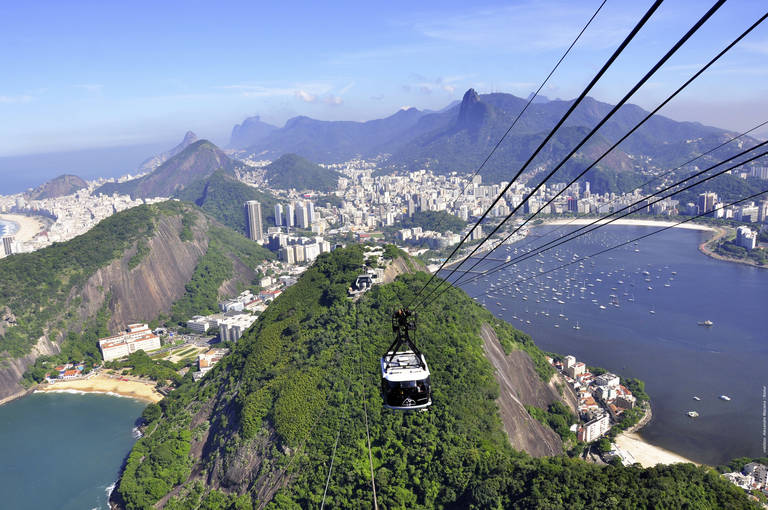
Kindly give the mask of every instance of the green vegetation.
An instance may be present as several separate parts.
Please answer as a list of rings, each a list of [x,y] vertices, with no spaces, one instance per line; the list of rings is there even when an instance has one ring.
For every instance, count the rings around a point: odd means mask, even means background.
[[[763,248],[757,248],[752,250],[748,250],[743,247],[738,245],[732,240],[728,240],[717,244],[714,248],[714,252],[725,257],[742,260],[749,261],[759,265],[768,265],[768,251]]]
[[[0,339],[0,352],[5,351],[15,358],[27,354],[49,325],[59,320],[63,321],[60,331],[75,330],[77,322],[75,315],[76,304],[72,297],[72,289],[81,288],[97,270],[122,257],[129,248],[141,239],[151,236],[154,231],[156,218],[161,211],[172,211],[174,206],[163,203],[136,207],[112,216],[102,221],[88,232],[65,243],[56,243],[46,248],[31,253],[15,255],[0,260],[0,302],[8,306],[16,316],[19,325],[8,329]]]
[[[277,198],[268,193],[260,191],[239,181],[222,171],[217,171],[207,178],[196,181],[177,193],[174,197],[181,200],[194,203],[223,224],[244,235],[246,234],[246,224],[243,204],[250,200],[256,200],[260,202],[262,207],[262,215],[266,225],[274,225],[274,206],[277,202]]]
[[[532,417],[541,423],[548,426],[552,429],[560,436],[564,443],[570,441],[575,442],[576,438],[575,433],[570,430],[570,426],[579,422],[578,418],[570,412],[570,410],[563,403],[556,401],[549,405],[547,411],[534,406],[529,405],[525,405],[525,408]]]
[[[424,230],[428,230],[443,233],[450,231],[456,233],[460,232],[466,226],[466,222],[455,216],[443,211],[419,211],[414,213],[412,217],[407,217],[403,218],[398,226],[398,229],[420,227]]]
[[[555,368],[546,361],[546,354],[537,347],[529,335],[514,328],[505,322],[494,321],[494,329],[501,345],[507,355],[516,350],[523,350],[528,354],[533,362],[535,370],[541,379],[547,384],[555,373]]]
[[[735,175],[727,174],[723,174],[703,184],[682,192],[674,197],[682,206],[690,202],[697,203],[698,195],[705,192],[715,192],[721,201],[728,203],[759,192],[765,189],[765,181],[755,178],[741,179]],[[676,178],[686,178],[695,172],[681,172],[676,174]]]
[[[402,257],[407,260],[409,258],[406,252],[405,252],[393,244],[387,244],[384,246],[383,257],[386,260],[392,260],[399,257]]]
[[[138,266],[141,262],[149,253],[150,249],[147,243],[146,239],[140,239],[136,245],[136,251],[134,255],[129,259],[128,264],[129,269],[133,269]]]
[[[142,349],[129,355],[125,360],[108,362],[104,364],[105,368],[117,370],[131,368],[129,374],[135,376],[149,378],[158,382],[170,381],[175,384],[179,384],[183,378],[176,372],[188,364],[181,362],[175,364],[166,360],[154,360],[147,354]]]
[[[182,325],[194,315],[204,315],[214,313],[218,310],[219,290],[221,284],[232,277],[234,273],[233,261],[229,256],[236,256],[249,267],[253,267],[263,260],[274,257],[268,250],[230,230],[218,227],[210,227],[209,232],[209,245],[205,255],[201,257],[190,280],[185,286],[186,293],[172,305],[169,322],[175,325]]]
[[[333,170],[322,167],[296,154],[285,154],[265,167],[267,177],[270,187],[280,189],[288,189],[292,188],[326,192],[336,189],[339,174]]]
[[[524,345],[524,337],[515,342],[512,326],[500,324],[492,315],[454,288],[420,311],[416,341],[425,352],[432,372],[434,406],[426,413],[393,413],[382,408],[378,390],[378,358],[391,341],[390,310],[409,300],[428,278],[424,273],[402,276],[392,284],[375,287],[355,304],[345,297],[345,289],[356,275],[365,254],[359,245],[320,256],[299,281],[278,298],[235,346],[233,351],[197,384],[186,380],[160,404],[162,414],[151,410],[145,433],[129,456],[118,490],[128,509],[148,508],[175,487],[167,509],[230,508],[315,508],[319,506],[336,434],[340,432],[326,503],[331,508],[367,508],[371,506],[370,475],[364,421],[368,419],[379,505],[383,508],[748,508],[744,494],[708,468],[679,464],[649,469],[598,466],[566,457],[536,459],[512,450],[502,429],[495,401],[499,394],[492,367],[485,358],[479,333],[482,324],[490,324],[513,345]],[[558,428],[570,421],[560,408],[554,407],[545,414]],[[215,480],[221,491],[202,484],[198,480]]]
[[[36,359],[34,364],[27,369],[20,382],[22,386],[27,387],[43,381],[52,368],[60,364],[84,362],[86,368],[83,373],[88,372],[94,363],[100,363],[102,358],[98,346],[98,339],[109,336],[110,332],[108,328],[109,316],[108,304],[112,295],[108,294],[105,298],[104,304],[93,318],[85,323],[82,330],[79,334],[71,330],[60,344],[61,352],[57,354],[40,356]]]

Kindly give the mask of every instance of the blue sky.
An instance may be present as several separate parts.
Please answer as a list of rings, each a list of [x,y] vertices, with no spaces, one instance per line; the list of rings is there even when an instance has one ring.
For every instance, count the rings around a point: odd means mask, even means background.
[[[224,145],[234,124],[255,113],[278,126],[297,114],[332,120],[365,120],[389,115],[404,105],[439,110],[474,86],[480,93],[499,91],[524,96],[534,90],[600,2],[596,1],[524,1],[500,2],[196,2],[4,2],[0,4],[0,156],[181,139],[187,128]],[[745,129],[768,118],[768,26],[766,22],[662,112],[675,119],[694,120],[731,129]],[[765,0],[730,0],[677,56],[631,102],[651,108],[764,12]],[[592,95],[601,100],[615,102],[711,4],[702,0],[668,0]],[[579,92],[649,5],[651,1],[610,0],[543,93],[549,97],[571,98]]]

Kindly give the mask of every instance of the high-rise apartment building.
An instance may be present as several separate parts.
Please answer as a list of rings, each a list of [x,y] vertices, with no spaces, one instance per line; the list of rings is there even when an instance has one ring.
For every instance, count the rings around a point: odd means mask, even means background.
[[[282,204],[276,204],[274,208],[275,225],[279,227],[283,225],[282,219],[283,215],[283,208]]]
[[[2,237],[2,247],[4,256],[7,256],[13,254],[14,242],[14,236],[10,235],[6,235]]]
[[[286,208],[285,225],[289,227],[293,227],[295,223],[294,224],[295,218],[295,206],[292,202],[291,204],[287,204]]]
[[[260,202],[252,200],[244,204],[248,235],[249,239],[259,242],[263,242],[264,238],[263,229],[261,207]]]

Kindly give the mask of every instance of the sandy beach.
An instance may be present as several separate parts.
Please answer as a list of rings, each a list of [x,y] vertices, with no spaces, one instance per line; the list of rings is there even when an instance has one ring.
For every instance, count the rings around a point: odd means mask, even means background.
[[[638,219],[620,219],[611,223],[611,225],[626,226],[664,227],[676,225],[675,228],[679,228],[693,230],[712,231],[717,229],[712,227],[691,222],[678,225],[673,221]],[[546,225],[567,225],[581,226],[590,224],[597,218],[579,218],[571,220],[562,219],[546,221],[542,224]],[[602,220],[595,225],[600,225],[606,223],[611,220]]]
[[[142,382],[134,380],[121,380],[100,374],[86,378],[57,382],[53,384],[42,384],[36,388],[35,392],[78,392],[112,394],[139,399],[150,402],[157,402],[164,397],[156,391],[154,382]]]
[[[24,242],[32,240],[36,235],[45,229],[45,223],[40,218],[14,214],[0,214],[0,219],[12,222],[18,224],[18,229],[15,235],[16,242]]]
[[[615,438],[615,443],[619,448],[628,452],[633,456],[635,460],[645,468],[652,467],[658,464],[691,463],[699,465],[689,459],[663,448],[647,443],[636,433],[623,433]]]

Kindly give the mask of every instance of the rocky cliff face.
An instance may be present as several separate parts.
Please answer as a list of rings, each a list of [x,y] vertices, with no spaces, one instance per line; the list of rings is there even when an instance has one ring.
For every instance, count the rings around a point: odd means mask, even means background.
[[[32,364],[38,356],[55,354],[59,352],[59,346],[54,342],[50,341],[46,336],[40,338],[35,346],[29,354],[21,358],[15,359],[5,359],[0,366],[0,404],[2,404],[24,394],[25,389],[18,384],[27,368]]]
[[[562,442],[559,436],[550,428],[542,424],[530,416],[524,405],[530,405],[544,409],[557,400],[563,402],[575,412],[575,396],[570,394],[570,389],[566,386],[562,398],[552,382],[545,384],[535,371],[533,363],[528,354],[521,350],[505,354],[493,329],[485,323],[481,330],[486,356],[495,368],[495,375],[500,387],[500,394],[497,401],[504,428],[513,447],[538,457],[562,454]]]
[[[123,257],[96,271],[81,288],[73,288],[70,294],[70,301],[80,296],[83,300],[76,312],[82,322],[94,316],[103,305],[106,297],[110,295],[109,308],[111,318],[108,326],[112,332],[117,332],[132,322],[147,322],[170,310],[172,303],[185,294],[185,285],[189,280],[199,259],[206,252],[208,244],[208,219],[200,212],[191,212],[197,217],[192,228],[192,240],[182,241],[178,235],[182,230],[181,216],[163,215],[158,218],[152,236],[146,240],[149,251],[140,262],[131,269],[128,263],[137,251],[135,246],[126,252]],[[25,389],[18,384],[24,372],[40,355],[58,353],[61,337],[52,339],[42,336],[30,354],[18,359],[7,359],[0,367],[0,401],[22,394]]]
[[[162,217],[156,224],[154,234],[148,241],[149,253],[136,267],[130,270],[129,261],[135,253],[135,249],[126,253],[123,258],[98,271],[89,279],[80,293],[84,303],[80,310],[82,318],[90,317],[100,309],[107,295],[111,295],[109,307],[111,317],[109,327],[111,331],[119,331],[131,322],[148,322],[162,313],[167,314],[173,302],[182,297],[185,291],[185,285],[192,275],[198,260],[207,250],[208,240],[206,233],[208,223],[204,215],[199,215],[193,229],[193,240],[184,242],[178,237],[182,227],[180,218],[173,216]]]

